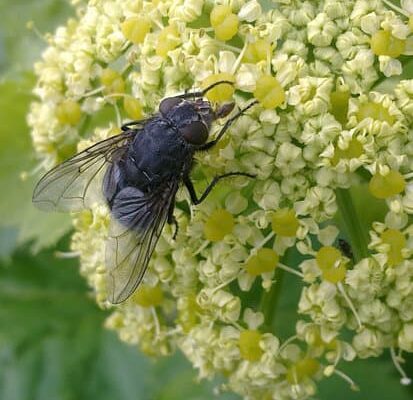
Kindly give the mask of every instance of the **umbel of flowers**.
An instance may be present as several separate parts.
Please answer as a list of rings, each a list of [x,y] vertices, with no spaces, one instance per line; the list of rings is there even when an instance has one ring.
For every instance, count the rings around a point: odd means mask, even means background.
[[[208,94],[211,101],[220,103],[234,99],[240,108],[255,98],[259,103],[238,119],[216,148],[198,155],[193,177],[199,191],[217,174],[239,170],[256,175],[256,179],[235,178],[217,187],[203,204],[191,207],[185,189],[179,192],[175,215],[180,226],[176,241],[171,228],[166,225],[142,286],[127,302],[113,308],[106,326],[117,331],[120,338],[152,356],[163,356],[180,349],[204,378],[224,376],[222,389],[234,391],[249,399],[304,399],[315,395],[318,380],[337,374],[349,382],[353,390],[358,387],[339,367],[357,358],[376,357],[387,351],[405,384],[410,383],[402,368],[403,352],[413,352],[413,228],[411,224],[413,209],[413,80],[402,80],[412,47],[413,1],[401,1],[401,8],[386,0],[308,1],[280,0],[275,2],[180,0],[93,0],[87,2],[73,1],[77,14],[47,38],[49,45],[35,69],[37,75],[36,96],[28,118],[32,131],[33,145],[45,170],[93,143],[118,133],[121,123],[153,114],[162,98],[224,79],[235,84],[218,86]],[[96,204],[93,209],[74,216],[73,250],[80,256],[81,268],[102,307],[107,304],[104,251],[109,215],[105,204]],[[295,320],[286,338],[279,304],[295,290],[282,290],[286,282],[301,293],[295,300],[296,311],[286,319]]]

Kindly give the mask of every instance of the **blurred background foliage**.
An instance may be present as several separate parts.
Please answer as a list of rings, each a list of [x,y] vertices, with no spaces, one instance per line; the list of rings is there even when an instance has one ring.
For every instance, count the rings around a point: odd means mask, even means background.
[[[31,206],[31,192],[38,175],[29,176],[37,164],[31,149],[30,137],[25,118],[32,97],[31,90],[34,80],[31,66],[47,43],[26,27],[28,21],[33,21],[39,32],[51,32],[74,13],[67,1],[59,0],[0,0],[0,111],[0,364],[0,400],[95,400],[173,400],[178,399],[197,400],[210,399],[216,382],[197,382],[195,373],[180,353],[168,359],[148,360],[133,347],[122,344],[113,333],[102,328],[107,313],[98,309],[89,295],[86,285],[78,273],[77,260],[58,259],[55,254],[56,250],[64,251],[69,248],[71,225],[68,215],[42,214]],[[344,382],[334,377],[323,382],[317,397],[324,400],[334,396],[335,400],[380,399],[407,400],[413,397],[412,387],[403,387],[387,354],[380,358],[358,361],[342,367],[360,386],[361,393],[352,392]],[[296,305],[300,289],[288,275],[283,283],[275,322],[281,337],[291,335],[296,317]],[[413,357],[407,360],[406,370],[413,376]],[[237,399],[234,395],[225,394],[217,396],[220,400]],[[22,181],[23,172],[30,173]]]

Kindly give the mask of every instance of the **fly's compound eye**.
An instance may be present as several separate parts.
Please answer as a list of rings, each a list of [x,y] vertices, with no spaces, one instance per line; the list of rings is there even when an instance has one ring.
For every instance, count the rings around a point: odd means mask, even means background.
[[[194,121],[180,129],[181,134],[188,143],[195,145],[201,145],[205,143],[208,137],[208,128],[203,122],[199,121]]]
[[[164,116],[166,116],[169,112],[169,111],[182,102],[182,100],[181,98],[173,97],[168,97],[170,98],[165,98],[165,99],[161,101],[159,108],[160,113]]]

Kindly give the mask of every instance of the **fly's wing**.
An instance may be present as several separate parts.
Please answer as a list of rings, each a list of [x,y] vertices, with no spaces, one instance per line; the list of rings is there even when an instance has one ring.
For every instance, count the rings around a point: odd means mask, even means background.
[[[173,207],[175,195],[178,187],[178,180],[172,180],[162,185],[155,193],[145,194],[136,188],[128,187],[120,191],[114,200],[112,211],[112,218],[106,248],[106,263],[108,271],[108,289],[110,303],[116,304],[123,302],[136,290],[144,275],[150,259],[168,216],[169,208]]]
[[[55,167],[43,176],[34,189],[32,201],[39,209],[46,211],[79,211],[82,209],[90,207],[93,202],[100,199],[102,191],[102,179],[107,166],[117,157],[119,157],[123,154],[131,140],[135,136],[137,131],[132,130],[104,140],[88,148],[59,165]]]

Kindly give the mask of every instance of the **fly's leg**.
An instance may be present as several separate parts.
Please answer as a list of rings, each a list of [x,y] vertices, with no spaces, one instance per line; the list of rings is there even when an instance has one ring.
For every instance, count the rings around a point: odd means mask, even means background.
[[[196,150],[199,151],[203,151],[208,150],[214,146],[221,139],[224,134],[235,120],[239,118],[242,114],[253,106],[259,102],[255,100],[239,111],[233,116],[227,120],[219,133],[215,139],[211,141],[199,146]]]
[[[219,81],[212,84],[203,90],[202,91],[192,92],[185,92],[184,94],[176,96],[178,98],[183,98],[183,99],[187,98],[191,98],[204,97],[206,93],[215,87],[222,84],[227,84],[234,85],[234,82],[223,80],[225,81]]]
[[[122,125],[121,128],[122,131],[125,132],[130,130],[132,126],[142,126],[142,125],[144,121],[142,120],[135,120],[128,122]]]
[[[175,240],[177,236],[179,228],[179,226],[176,218],[173,213],[174,213],[174,211],[175,201],[172,201],[169,207],[168,214],[167,223],[170,224],[174,224],[175,226],[175,231],[173,235],[173,240]]]
[[[255,176],[251,174],[240,172],[230,172],[232,173],[227,173],[217,176],[215,176],[211,182],[203,192],[199,198],[196,193],[192,182],[190,179],[189,175],[184,176],[183,181],[190,195],[191,200],[193,204],[197,205],[201,203],[208,195],[220,180],[228,177],[235,176],[245,176],[250,178],[254,178]]]

